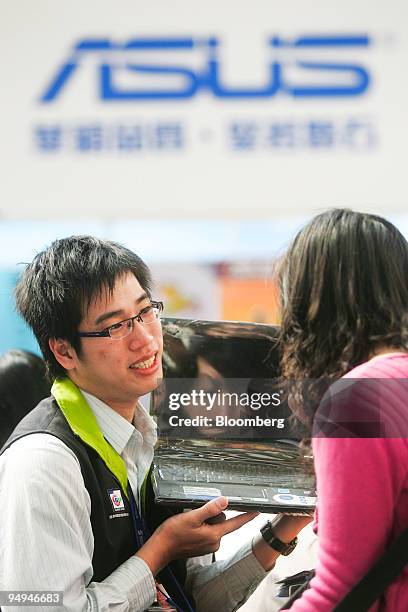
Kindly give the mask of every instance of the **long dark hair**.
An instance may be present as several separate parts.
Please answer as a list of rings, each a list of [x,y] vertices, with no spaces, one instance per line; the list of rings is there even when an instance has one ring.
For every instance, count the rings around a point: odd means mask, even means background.
[[[334,381],[359,364],[367,360],[376,349],[383,347],[408,350],[408,243],[399,231],[389,222],[378,216],[341,209],[334,209],[317,216],[297,234],[280,266],[279,275],[282,315],[281,325],[282,345],[282,373],[285,378],[298,381],[306,379]],[[303,407],[310,423],[317,405],[310,401]],[[328,386],[323,384],[321,392]]]

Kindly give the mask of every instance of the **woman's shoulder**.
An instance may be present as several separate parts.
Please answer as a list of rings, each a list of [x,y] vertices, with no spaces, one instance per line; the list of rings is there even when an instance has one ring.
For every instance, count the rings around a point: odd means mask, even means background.
[[[388,444],[390,439],[401,439],[394,446],[402,445],[408,449],[408,422],[407,417],[408,395],[408,353],[384,353],[355,368],[342,378],[333,383],[321,401],[314,420],[314,435],[319,437],[336,438],[378,439]]]
[[[375,356],[369,360],[357,366],[347,373],[343,378],[408,378],[408,352],[390,352],[388,353],[383,353]]]

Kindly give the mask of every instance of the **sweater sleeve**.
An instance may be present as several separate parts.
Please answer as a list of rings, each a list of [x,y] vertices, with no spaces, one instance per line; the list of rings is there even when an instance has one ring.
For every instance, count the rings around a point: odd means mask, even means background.
[[[404,471],[398,466],[407,459],[406,447],[401,439],[359,438],[322,438],[313,439],[318,495],[318,522],[319,550],[316,574],[309,590],[290,608],[295,612],[330,611],[368,570],[384,551],[391,538],[395,505],[403,483]],[[375,604],[371,610],[378,610]]]

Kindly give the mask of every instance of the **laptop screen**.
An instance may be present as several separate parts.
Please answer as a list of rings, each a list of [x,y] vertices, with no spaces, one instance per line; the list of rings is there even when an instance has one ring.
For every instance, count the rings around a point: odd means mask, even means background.
[[[276,326],[252,323],[217,321],[204,321],[177,319],[163,319],[164,352],[163,356],[164,382],[152,395],[152,414],[157,414],[160,436],[174,438],[202,438],[263,440],[287,438],[297,438],[293,431],[289,431],[290,413],[280,380],[278,330]]]

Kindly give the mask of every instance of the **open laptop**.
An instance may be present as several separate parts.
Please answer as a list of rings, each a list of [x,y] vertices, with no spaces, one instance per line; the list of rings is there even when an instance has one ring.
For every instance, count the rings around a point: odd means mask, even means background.
[[[163,319],[164,351],[163,355],[164,383],[153,392],[151,411],[158,419],[159,439],[153,462],[152,481],[156,503],[173,505],[187,508],[199,506],[209,500],[222,494],[229,498],[229,509],[244,510],[256,509],[263,512],[309,512],[315,508],[316,496],[311,463],[304,458],[298,447],[301,434],[293,429],[291,416],[279,376],[279,360],[278,327],[269,325],[237,322]]]

